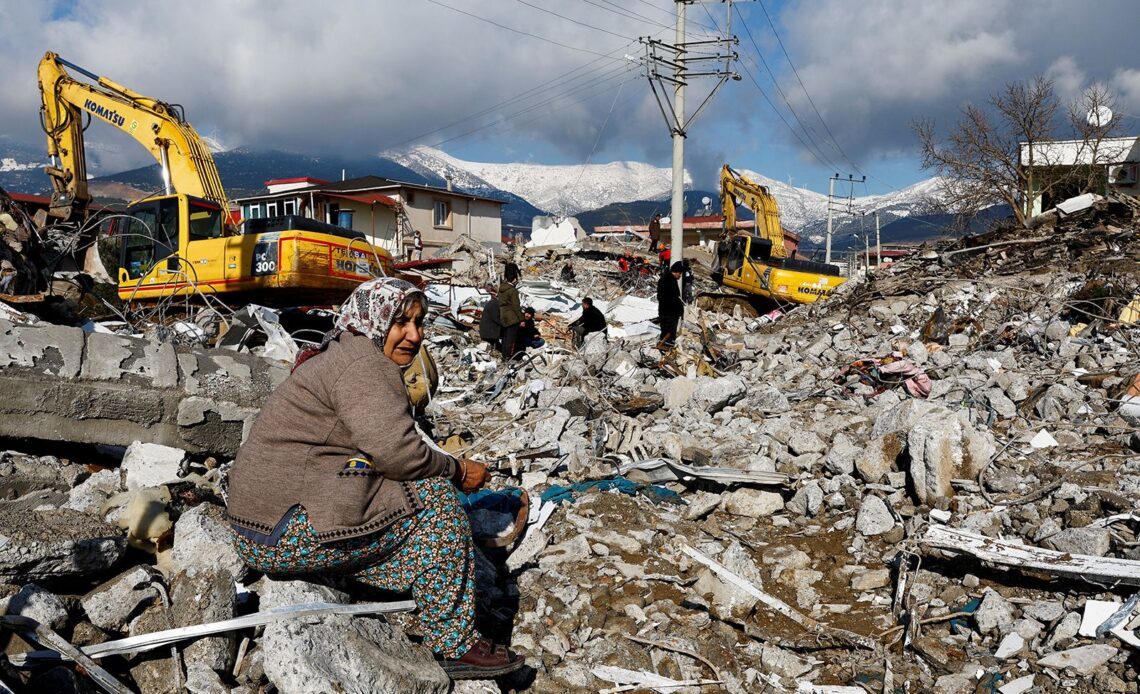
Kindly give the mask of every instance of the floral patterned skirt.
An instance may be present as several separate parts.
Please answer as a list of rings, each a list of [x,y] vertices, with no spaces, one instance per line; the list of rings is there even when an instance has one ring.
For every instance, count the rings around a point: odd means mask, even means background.
[[[236,548],[247,564],[258,571],[272,575],[299,575],[330,572],[343,573],[370,585],[387,590],[412,593],[426,644],[444,658],[459,658],[470,648],[478,636],[474,628],[474,559],[470,525],[453,485],[441,477],[411,482],[424,505],[423,510],[393,525],[381,533],[325,544],[317,542],[316,533],[304,508],[298,507],[275,545],[262,544],[235,533]]]

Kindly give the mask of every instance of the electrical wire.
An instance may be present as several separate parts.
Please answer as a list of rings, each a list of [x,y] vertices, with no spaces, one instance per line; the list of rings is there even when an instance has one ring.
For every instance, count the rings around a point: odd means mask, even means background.
[[[860,175],[866,175],[858,166],[844,151],[816,106],[800,76],[764,4],[763,0],[757,0],[784,55],[808,101],[816,115],[824,127],[834,146],[847,163],[851,165]],[[739,17],[739,10],[736,11]]]
[[[621,34],[599,27],[571,18],[527,1],[528,0],[517,0],[515,1],[523,5],[587,28],[631,41],[637,40],[633,37]]]
[[[530,32],[514,28],[484,17],[455,7],[444,3],[439,0],[427,0],[428,2],[464,15],[469,17],[495,26],[511,32],[543,41],[550,44],[576,51],[592,54],[597,56],[608,57],[606,54],[593,50],[570,45]]]
[[[608,69],[612,70],[614,65],[594,67],[575,77],[570,76],[606,59],[612,59],[624,67],[627,62],[613,58],[613,54],[626,50],[637,42],[631,42],[607,55],[597,58],[549,80],[544,81],[516,95],[495,104],[446,124],[386,146],[382,147],[382,151],[394,149],[436,133],[462,124],[524,100],[532,96],[556,89],[593,76]]]

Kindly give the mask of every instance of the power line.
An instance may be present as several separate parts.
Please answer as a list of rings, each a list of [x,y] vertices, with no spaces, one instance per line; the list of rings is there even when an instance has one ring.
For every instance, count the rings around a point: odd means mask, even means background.
[[[508,115],[504,116],[501,120],[476,127],[466,131],[431,144],[430,147],[438,147],[449,142],[454,141],[483,130],[496,126],[552,103],[568,98],[585,90],[598,87],[628,72],[633,68],[625,68],[609,75],[599,81],[583,85],[564,93],[556,95],[544,101],[532,105]],[[625,81],[627,82],[639,78],[635,77]]]
[[[823,125],[832,143],[844,159],[859,173],[866,175],[844,151],[816,106],[790,57],[770,16],[762,0],[758,0],[770,27],[785,57],[813,110]]]
[[[548,43],[572,50],[592,54],[597,56],[610,57],[605,54],[589,49],[574,46],[567,44],[536,34],[508,26],[487,18],[455,7],[444,3],[439,0],[427,0],[428,2],[489,24],[514,33],[538,39]]]
[[[592,76],[607,69],[612,69],[613,66],[601,67],[590,69],[575,77],[571,78],[573,74],[586,69],[608,58],[614,59],[622,68],[626,65],[625,61],[619,61],[612,55],[628,49],[631,44],[627,44],[608,55],[597,58],[558,76],[527,89],[514,96],[448,123],[397,142],[384,146],[382,150],[393,149],[438,132],[478,118],[499,109],[524,100],[532,96],[555,89]]]
[[[667,14],[671,18],[675,18],[675,11],[662,8],[646,0],[637,0],[642,4],[663,13]],[[697,22],[693,22],[698,26],[709,31],[719,31],[718,29]],[[606,0],[602,0],[608,4],[614,4]]]
[[[774,87],[784,103],[805,135],[816,147],[817,152],[822,154],[822,148],[816,143],[811,131],[800,118],[780,86],[775,74],[768,65],[747,23],[737,8],[734,7],[738,18],[743,26],[759,60],[771,78]]]
[[[574,19],[545,8],[523,0],[515,0],[521,4],[584,27],[598,31],[631,41],[636,40],[634,37],[627,36]]]

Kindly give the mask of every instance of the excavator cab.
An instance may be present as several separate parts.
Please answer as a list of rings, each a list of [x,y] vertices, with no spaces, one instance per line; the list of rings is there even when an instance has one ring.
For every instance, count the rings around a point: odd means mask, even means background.
[[[199,269],[192,267],[191,258],[198,261],[194,264],[208,265],[210,260],[198,250],[199,242],[222,238],[224,232],[223,211],[217,204],[203,199],[178,194],[151,198],[128,207],[125,218],[117,220],[112,232],[120,238],[120,260],[119,281],[121,294],[124,289],[133,294],[139,284],[167,283],[176,276],[197,275]],[[188,249],[185,254],[179,253],[180,248]]]

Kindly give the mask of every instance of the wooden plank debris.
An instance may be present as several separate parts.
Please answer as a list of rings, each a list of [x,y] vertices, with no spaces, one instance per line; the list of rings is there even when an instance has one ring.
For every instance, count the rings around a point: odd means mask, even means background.
[[[1011,567],[1100,584],[1119,584],[1140,586],[1140,561],[1059,552],[1026,545],[1014,541],[991,538],[974,532],[938,525],[930,525],[919,539],[919,546],[923,554],[930,555],[939,550],[971,555],[986,564],[1001,567]]]

